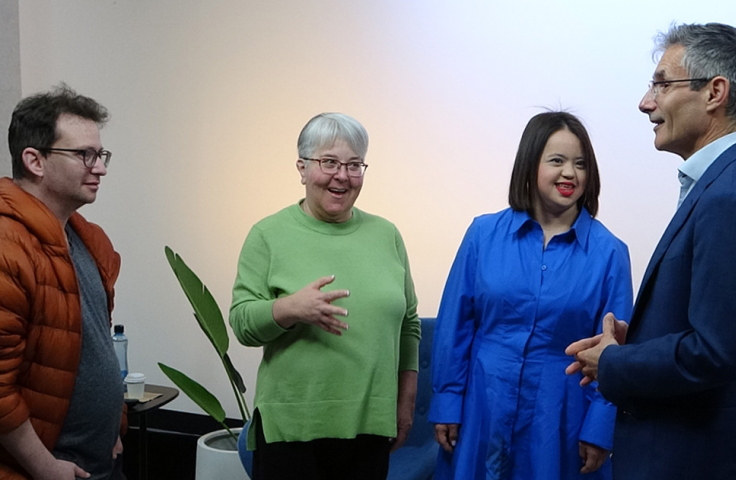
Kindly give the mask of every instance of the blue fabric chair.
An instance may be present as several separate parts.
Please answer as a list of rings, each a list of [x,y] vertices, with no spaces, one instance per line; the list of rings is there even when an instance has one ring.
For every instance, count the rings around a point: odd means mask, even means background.
[[[250,424],[250,420],[247,425],[243,428],[238,438],[238,442],[237,446],[239,455],[242,463],[249,477],[252,477],[252,469],[253,453],[252,451],[248,451],[246,447],[247,431]]]
[[[421,320],[422,326],[422,339],[419,350],[419,360],[418,385],[413,427],[408,438],[403,447],[391,455],[387,480],[431,480],[433,476],[439,447],[434,438],[434,427],[427,421],[432,393],[430,370],[431,366],[431,358],[432,342],[435,324],[435,318],[425,318]],[[241,460],[249,476],[252,476],[252,453],[246,450],[246,427],[239,436],[238,449]]]
[[[413,426],[408,439],[402,447],[391,455],[387,480],[429,480],[433,478],[439,446],[434,439],[434,426],[428,423],[428,417],[432,393],[431,376],[430,372],[432,343],[436,318],[423,318],[421,322],[422,328],[422,339],[419,350],[419,362],[417,395],[415,407]]]

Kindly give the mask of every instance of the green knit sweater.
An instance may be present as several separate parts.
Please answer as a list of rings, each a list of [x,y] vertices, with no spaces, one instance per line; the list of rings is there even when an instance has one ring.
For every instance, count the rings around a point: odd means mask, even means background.
[[[345,223],[326,223],[307,216],[297,203],[258,222],[247,236],[240,256],[230,312],[230,323],[239,341],[248,346],[263,346],[264,350],[256,384],[255,407],[260,411],[265,441],[307,441],[319,438],[353,438],[360,433],[392,437],[396,435],[396,408],[399,370],[417,370],[420,323],[416,311],[417,303],[403,240],[395,226],[384,219],[353,208],[353,217]],[[332,303],[347,309],[350,315],[342,319],[350,326],[341,336],[329,334],[317,327],[300,323],[289,329],[282,328],[273,320],[272,305],[277,298],[292,294],[321,277],[335,274],[334,282],[324,287],[323,291],[348,289],[351,294]],[[248,449],[255,447],[255,429],[249,429]]]

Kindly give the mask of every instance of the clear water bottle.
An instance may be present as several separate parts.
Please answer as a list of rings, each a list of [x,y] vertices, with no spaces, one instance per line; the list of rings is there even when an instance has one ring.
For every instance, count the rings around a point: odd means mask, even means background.
[[[114,349],[120,366],[121,378],[124,380],[128,373],[127,352],[128,344],[128,340],[124,332],[124,325],[114,325],[114,333],[112,337]]]

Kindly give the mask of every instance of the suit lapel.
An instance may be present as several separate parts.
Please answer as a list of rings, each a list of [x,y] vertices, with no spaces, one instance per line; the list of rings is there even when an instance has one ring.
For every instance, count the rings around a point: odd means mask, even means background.
[[[645,272],[638,294],[632,317],[632,324],[641,316],[640,310],[646,302],[645,293],[650,286],[653,275],[674,238],[686,222],[702,194],[718,177],[728,165],[736,161],[736,144],[721,154],[707,169],[677,210],[656,247]]]

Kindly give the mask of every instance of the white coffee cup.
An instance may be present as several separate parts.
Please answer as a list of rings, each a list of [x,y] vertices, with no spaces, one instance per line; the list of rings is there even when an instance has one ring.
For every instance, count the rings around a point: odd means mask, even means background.
[[[145,382],[146,378],[144,374],[140,373],[130,373],[125,377],[125,381],[127,388],[128,395],[128,399],[139,399],[143,398],[144,393],[145,389]]]

